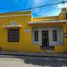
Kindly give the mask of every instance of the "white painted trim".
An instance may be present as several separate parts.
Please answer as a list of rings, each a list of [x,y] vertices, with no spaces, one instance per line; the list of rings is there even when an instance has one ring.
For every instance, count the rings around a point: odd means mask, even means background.
[[[37,44],[42,45],[42,33],[43,29],[45,31],[46,29],[49,33],[49,46],[62,45],[63,45],[64,41],[63,40],[63,27],[57,26],[48,26],[44,27],[34,27],[33,30],[33,44]],[[56,30],[57,30],[58,40],[57,41],[53,41],[53,32],[51,31]],[[37,30],[38,30],[39,34],[38,35],[39,40],[37,41],[38,42],[34,41],[34,31]]]
[[[8,28],[19,27],[23,27],[20,25],[3,25],[3,28]]]
[[[39,30],[37,28],[33,28],[33,44],[39,44],[39,38],[40,40],[39,35]],[[38,41],[34,41],[34,31],[38,31],[38,39],[39,37]]]
[[[0,18],[11,17],[23,16],[31,16],[31,14],[18,14],[16,15],[10,15],[4,16],[0,16]]]
[[[55,20],[53,21],[41,21],[37,22],[39,21],[35,22],[30,22],[27,24],[39,24],[50,23],[58,23],[63,22],[67,22],[67,20]]]

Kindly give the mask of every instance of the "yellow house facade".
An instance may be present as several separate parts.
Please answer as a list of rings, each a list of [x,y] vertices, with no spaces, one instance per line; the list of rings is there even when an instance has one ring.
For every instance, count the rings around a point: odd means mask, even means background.
[[[12,51],[27,52],[40,52],[45,51],[43,52],[50,51],[61,53],[67,53],[67,12],[66,8],[63,8],[59,16],[44,17],[32,18],[31,13],[31,11],[21,12],[8,13],[4,14],[0,14],[0,50],[7,51]]]

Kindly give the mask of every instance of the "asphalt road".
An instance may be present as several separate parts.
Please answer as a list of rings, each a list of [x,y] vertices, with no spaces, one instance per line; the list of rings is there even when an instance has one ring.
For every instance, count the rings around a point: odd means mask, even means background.
[[[20,56],[14,56],[4,55],[0,55],[0,67],[67,67],[67,58],[53,58],[45,57],[47,58],[43,57],[34,57]]]

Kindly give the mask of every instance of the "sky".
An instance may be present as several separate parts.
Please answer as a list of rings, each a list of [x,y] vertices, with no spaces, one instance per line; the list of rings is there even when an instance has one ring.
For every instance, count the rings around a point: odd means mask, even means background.
[[[34,8],[34,9],[31,9],[32,12],[32,17],[42,17],[42,16],[56,16],[59,15],[60,12],[61,12],[61,8],[64,7],[63,5],[61,5],[61,2],[62,0],[0,0],[0,13],[9,13],[9,12],[26,11],[26,10],[30,10],[29,8]],[[59,4],[55,4],[55,5],[49,5],[49,4],[59,3]],[[65,4],[65,7],[67,7],[67,3]],[[39,7],[39,8],[34,8],[34,7]],[[39,7],[39,6],[43,6],[43,7]],[[46,4],[47,6],[45,6]],[[64,0],[67,1],[67,0]],[[43,5],[44,5],[44,6]]]

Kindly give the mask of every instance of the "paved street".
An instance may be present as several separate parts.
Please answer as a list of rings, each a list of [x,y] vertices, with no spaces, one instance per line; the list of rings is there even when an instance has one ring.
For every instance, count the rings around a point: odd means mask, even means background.
[[[34,57],[27,57],[23,56],[25,57],[21,56],[10,56],[4,55],[0,55],[0,67],[67,67],[67,58],[48,58]]]

